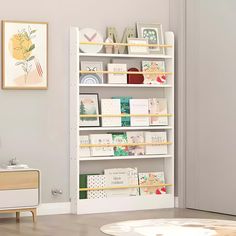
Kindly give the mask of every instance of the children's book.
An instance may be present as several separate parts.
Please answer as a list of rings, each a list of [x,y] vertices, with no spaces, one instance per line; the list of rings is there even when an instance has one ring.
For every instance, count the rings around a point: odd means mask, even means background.
[[[90,150],[90,148],[88,147],[80,147],[79,150],[79,158],[84,157],[89,157],[91,155]],[[80,143],[81,144],[89,144],[89,137],[88,135],[84,135],[79,137]]]
[[[110,134],[90,134],[90,143],[93,144],[99,144],[103,145],[104,144],[113,144],[112,137],[112,135]],[[100,147],[91,147],[91,155],[94,156],[113,156],[114,154],[113,146],[111,147],[102,146]]]
[[[126,133],[114,133],[112,134],[113,144],[126,144],[127,142],[127,137]],[[128,156],[128,147],[126,146],[120,146],[118,145],[114,147],[114,155],[117,156]]]
[[[129,144],[135,144],[144,143],[144,139],[143,132],[135,131],[129,131],[131,132],[127,132],[127,139]],[[131,156],[144,155],[145,151],[144,146],[140,145],[137,145],[133,146],[129,146],[128,148],[128,152],[129,156]]]
[[[149,99],[149,114],[167,115],[167,99],[163,98],[153,98]],[[166,116],[151,116],[149,119],[149,121],[151,126],[160,125],[168,125],[168,117]]]
[[[167,136],[166,132],[145,132],[145,142],[148,143],[163,143],[167,142]],[[159,155],[163,154],[167,154],[168,150],[167,151],[167,146],[166,144],[162,145],[158,145],[158,144],[156,145],[146,145],[145,148],[145,154],[148,155],[159,154]]]
[[[132,97],[128,96],[124,96],[118,97],[120,96],[111,97],[114,99],[120,99],[121,113],[122,114],[130,114],[130,99],[132,99]],[[130,125],[130,117],[122,117],[121,120],[122,126],[129,127]]]
[[[88,188],[96,188],[105,187],[105,175],[88,175],[87,178],[87,182]],[[105,198],[107,197],[106,192],[105,190],[89,190],[87,195],[88,197],[88,199]]]
[[[130,99],[130,114],[135,115],[141,115],[139,116],[132,116],[131,119],[131,126],[149,126],[149,117],[144,115],[148,115],[148,99]]]
[[[154,185],[156,185],[165,184],[164,173],[165,172],[151,172],[147,173],[139,173],[139,185],[153,185],[153,187],[141,187],[140,190],[140,195],[153,195],[166,194],[166,188],[167,187],[163,186],[158,187]]]

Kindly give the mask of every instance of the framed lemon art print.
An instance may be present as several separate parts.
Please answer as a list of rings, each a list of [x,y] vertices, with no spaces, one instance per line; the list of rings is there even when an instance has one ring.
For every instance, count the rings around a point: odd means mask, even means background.
[[[2,21],[2,89],[47,89],[48,85],[48,24],[39,22],[29,22],[7,21]]]

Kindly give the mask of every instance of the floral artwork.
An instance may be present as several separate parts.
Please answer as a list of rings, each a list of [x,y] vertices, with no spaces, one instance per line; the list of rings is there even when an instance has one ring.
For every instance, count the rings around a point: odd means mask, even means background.
[[[144,77],[144,84],[165,84],[166,82],[166,75],[162,74],[157,74],[160,72],[165,72],[165,62],[163,61],[143,61],[142,64],[143,72],[151,72],[150,74],[145,74]],[[152,72],[158,72],[156,74]]]
[[[137,23],[137,27],[138,35],[139,38],[143,38],[148,39],[148,43],[151,44],[155,44],[155,46],[151,47],[149,47],[149,51],[150,53],[159,54],[165,54],[165,51],[163,47],[156,46],[159,45],[164,44],[164,40],[162,28],[162,25],[157,23],[155,24],[149,24]]]
[[[139,173],[139,184],[142,185],[151,185],[151,187],[146,187],[140,188],[140,194],[143,195],[153,195],[166,194],[166,188],[165,186],[159,187],[155,185],[160,185],[165,184],[164,177],[164,173],[162,172],[151,172],[149,173]]]
[[[47,23],[16,22],[12,22],[4,21],[3,24],[3,68],[3,89],[47,89]]]

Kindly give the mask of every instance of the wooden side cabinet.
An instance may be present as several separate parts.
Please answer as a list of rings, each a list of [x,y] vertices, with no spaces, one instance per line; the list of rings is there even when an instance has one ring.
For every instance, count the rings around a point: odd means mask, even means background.
[[[29,211],[32,213],[34,223],[36,220],[36,209],[40,202],[40,171],[35,169],[8,170],[4,169],[0,169],[0,213],[16,213],[16,220],[19,221],[20,219],[20,212]]]

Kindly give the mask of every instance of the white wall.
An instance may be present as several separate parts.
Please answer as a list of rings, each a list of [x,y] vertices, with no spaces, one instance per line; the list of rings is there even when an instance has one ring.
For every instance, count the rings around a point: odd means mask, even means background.
[[[121,32],[125,26],[133,26],[136,21],[143,22],[159,22],[163,24],[164,30],[169,30],[169,0],[149,0],[145,1],[129,0],[122,0],[116,1],[102,0],[98,1],[94,0],[87,1],[71,0],[43,0],[35,2],[31,0],[23,0],[19,3],[15,0],[8,0],[1,4],[0,20],[9,20],[44,21],[49,22],[49,89],[46,91],[7,91],[0,90],[0,164],[6,162],[9,158],[16,157],[22,162],[30,165],[31,167],[38,168],[42,171],[42,202],[69,201],[69,98],[68,94],[69,88],[69,62],[68,57],[69,41],[69,29],[70,25],[85,27],[93,27],[105,33],[105,26],[115,26]],[[64,193],[61,198],[55,199],[51,197],[51,187],[57,187],[63,189]]]

